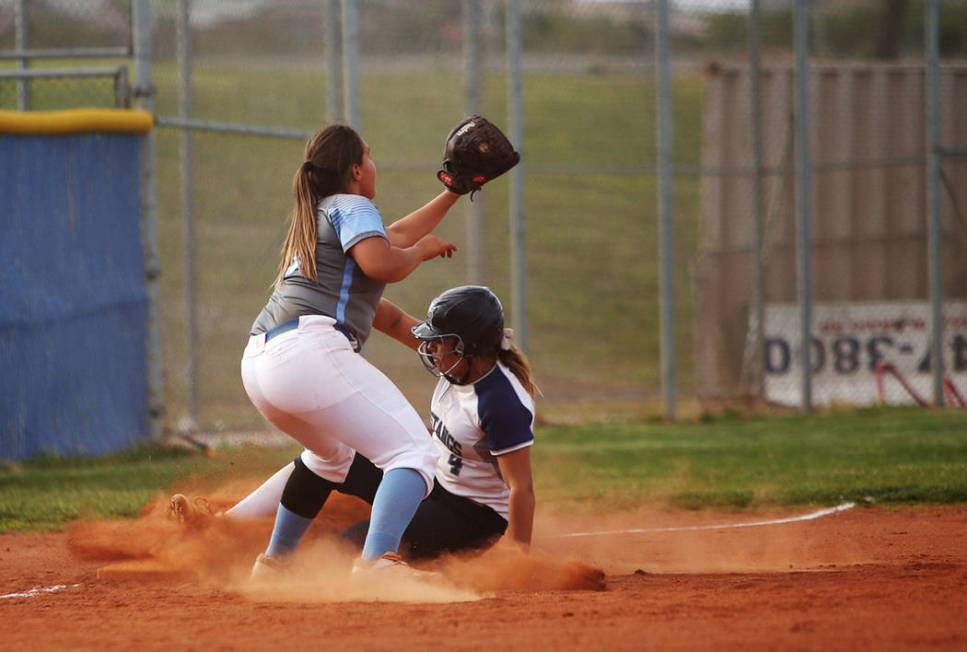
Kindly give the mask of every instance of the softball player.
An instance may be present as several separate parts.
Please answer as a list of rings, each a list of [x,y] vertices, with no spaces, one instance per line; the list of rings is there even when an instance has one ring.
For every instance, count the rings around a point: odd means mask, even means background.
[[[292,181],[295,200],[274,292],[254,323],[240,366],[246,393],[265,418],[308,449],[293,464],[282,491],[269,547],[253,564],[253,577],[271,573],[295,548],[323,504],[330,489],[345,482],[357,451],[382,471],[382,478],[372,496],[372,523],[355,569],[366,570],[399,567],[399,540],[422,499],[432,490],[436,454],[420,418],[393,383],[358,353],[374,327],[398,339],[412,339],[401,327],[398,308],[381,298],[385,283],[402,281],[423,262],[439,256],[451,256],[456,247],[430,234],[460,195],[446,190],[420,209],[385,228],[373,200],[376,193],[376,169],[367,145],[351,127],[335,124],[314,135],[306,145],[304,159]]]
[[[509,539],[526,548],[530,545],[535,507],[530,452],[534,439],[534,385],[526,358],[510,341],[510,330],[505,331],[503,309],[497,297],[485,286],[467,286],[449,289],[431,302],[426,321],[418,323],[407,315],[419,355],[427,369],[439,378],[431,402],[432,437],[438,451],[434,490],[419,508],[403,537],[413,558],[431,557],[445,552],[485,547],[506,533]]]
[[[511,540],[526,548],[530,544],[535,503],[529,449],[533,442],[534,406],[532,396],[535,390],[526,358],[513,345],[503,327],[503,310],[497,297],[486,287],[468,286],[448,290],[432,301],[426,321],[420,322],[391,305],[392,318],[413,333],[405,343],[417,350],[427,369],[440,378],[431,403],[432,438],[437,450],[434,488],[420,505],[402,538],[413,559],[487,546],[507,532]],[[228,518],[251,518],[268,516],[277,503],[285,481],[301,460],[314,456],[307,450],[299,459],[280,470],[255,491],[225,513]],[[372,503],[383,473],[367,459],[357,453],[343,484],[316,487],[325,500],[332,488]],[[172,511],[183,520],[190,520],[194,508],[182,495],[172,498]],[[369,520],[349,528],[344,536],[361,544],[371,526]]]

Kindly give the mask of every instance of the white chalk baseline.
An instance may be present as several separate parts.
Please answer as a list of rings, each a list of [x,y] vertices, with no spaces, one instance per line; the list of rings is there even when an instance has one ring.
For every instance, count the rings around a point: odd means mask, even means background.
[[[836,506],[805,514],[775,519],[738,523],[703,525],[653,528],[642,528],[585,532],[578,532],[561,535],[553,538],[574,538],[630,534],[699,531],[744,528],[778,525],[815,520],[827,516],[846,511],[855,507],[855,502],[846,502]]]

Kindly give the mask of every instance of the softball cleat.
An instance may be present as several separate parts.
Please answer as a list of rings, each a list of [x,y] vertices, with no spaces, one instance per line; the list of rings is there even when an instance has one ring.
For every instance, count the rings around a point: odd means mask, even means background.
[[[250,572],[250,581],[255,582],[261,582],[277,580],[284,574],[289,567],[288,561],[278,557],[274,557],[264,554],[259,554]]]
[[[360,558],[355,561],[352,570],[352,577],[357,578],[384,578],[388,577],[412,579],[430,581],[439,579],[443,576],[436,572],[415,569],[407,564],[397,553],[387,552],[377,559],[371,561]]]

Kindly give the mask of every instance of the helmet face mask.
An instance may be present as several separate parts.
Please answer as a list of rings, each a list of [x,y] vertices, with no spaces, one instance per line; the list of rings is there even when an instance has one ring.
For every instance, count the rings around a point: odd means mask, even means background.
[[[444,334],[422,339],[417,351],[422,363],[429,373],[438,378],[444,377],[453,384],[464,384],[469,373],[469,366],[462,379],[456,377],[451,374],[464,360],[469,360],[472,356],[466,354],[462,338],[456,334]],[[444,361],[451,356],[456,359],[444,368]],[[450,342],[454,343],[449,346]]]

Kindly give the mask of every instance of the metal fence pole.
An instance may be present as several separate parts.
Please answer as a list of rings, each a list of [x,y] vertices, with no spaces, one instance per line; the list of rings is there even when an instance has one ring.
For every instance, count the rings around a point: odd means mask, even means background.
[[[179,145],[180,180],[180,204],[182,215],[183,236],[186,356],[187,429],[193,431],[197,429],[199,422],[197,363],[196,258],[193,204],[193,136],[190,129],[181,129]],[[179,116],[187,120],[192,115],[192,48],[190,18],[191,0],[178,0],[177,25],[177,55],[180,85],[179,98]]]
[[[17,0],[15,6],[15,48],[19,51],[27,50],[29,46],[29,15],[27,9],[27,0]],[[17,86],[18,90],[17,106],[19,111],[28,111],[31,105],[30,88],[30,81],[26,79],[20,79]],[[29,70],[30,62],[28,57],[18,58],[18,70]]]
[[[760,398],[764,396],[765,299],[764,281],[765,275],[764,240],[765,235],[763,165],[762,120],[760,76],[761,70],[760,43],[761,18],[760,11],[760,0],[752,0],[749,24],[750,110],[753,163],[754,167],[753,180],[753,208],[754,230],[753,238],[754,254],[752,316],[754,327],[754,342],[751,380],[754,393]]]
[[[672,92],[670,64],[670,5],[669,0],[659,0],[656,4],[657,14],[656,39],[657,102],[658,214],[659,221],[660,351],[662,384],[665,417],[670,420],[676,419],[676,396],[675,303],[673,207],[673,143]]]
[[[812,389],[811,340],[812,311],[811,280],[811,174],[810,137],[808,114],[809,107],[808,28],[808,0],[796,0],[794,13],[796,84],[795,100],[797,157],[796,196],[798,224],[797,233],[798,287],[801,321],[801,359],[802,367],[801,408],[804,413],[811,413],[813,408]]]
[[[328,123],[332,124],[343,121],[342,74],[342,67],[340,29],[341,22],[340,15],[340,0],[327,0],[325,20],[325,53],[327,72],[326,116]]]
[[[253,136],[301,141],[304,142],[313,135],[313,131],[297,129],[270,127],[196,119],[197,118],[186,119],[170,116],[155,116],[155,126],[175,128],[181,128],[212,133]]]
[[[162,340],[160,301],[160,271],[157,230],[155,161],[156,151],[155,134],[151,131],[143,137],[141,157],[141,221],[144,252],[148,306],[148,322],[147,343],[149,428],[150,436],[159,441],[163,434],[164,412]],[[132,0],[133,55],[135,71],[135,93],[138,107],[146,111],[154,112],[154,91],[152,75],[152,22],[150,10],[150,0]]]
[[[358,17],[356,0],[342,0],[342,39],[344,103],[344,111],[343,118],[357,131],[361,129],[360,122],[358,88],[358,59],[359,53],[358,30]]]
[[[114,81],[115,93],[115,108],[124,109],[130,108],[130,89],[128,77],[128,66],[120,66]]]
[[[483,71],[480,40],[480,28],[482,17],[481,0],[463,0],[465,77],[465,109],[469,116],[481,113],[481,88]],[[480,194],[474,202],[466,202],[466,218],[467,282],[474,284],[484,284],[483,257],[482,253],[484,245],[483,194]]]
[[[521,154],[522,161],[510,172],[509,203],[509,214],[511,245],[511,301],[516,344],[523,351],[528,351],[527,293],[526,277],[527,272],[524,189],[526,157],[524,152],[523,131],[523,112],[521,62],[522,50],[519,0],[506,0],[506,39],[508,114],[509,137]]]
[[[0,50],[0,61],[16,61],[24,58],[27,62],[43,59],[103,59],[126,58],[132,55],[131,48],[125,46],[117,47],[77,47],[55,48],[28,48],[24,51],[15,47],[11,50],[6,49]],[[29,34],[25,38],[29,39]]]
[[[0,79],[87,79],[100,77],[111,79],[116,86],[118,78],[124,76],[124,66],[99,66],[95,67],[53,68],[32,69],[25,71],[20,71],[16,69],[0,69]]]
[[[941,230],[941,203],[940,186],[941,182],[940,137],[941,116],[940,108],[939,49],[939,0],[928,0],[926,4],[925,28],[926,62],[925,114],[927,126],[927,181],[928,245],[927,257],[929,268],[931,331],[931,369],[934,404],[941,407],[944,403],[943,388],[944,363],[943,356],[943,337],[944,333],[943,308]]]

